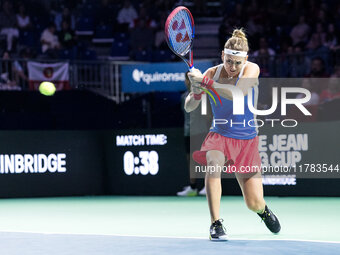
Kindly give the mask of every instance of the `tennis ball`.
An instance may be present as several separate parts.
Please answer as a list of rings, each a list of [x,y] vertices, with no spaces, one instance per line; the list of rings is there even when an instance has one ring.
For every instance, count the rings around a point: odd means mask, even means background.
[[[55,85],[51,82],[50,82],[44,81],[46,82],[42,82],[39,86],[39,89],[40,93],[46,96],[50,96],[54,95],[54,94],[56,90],[56,89]]]

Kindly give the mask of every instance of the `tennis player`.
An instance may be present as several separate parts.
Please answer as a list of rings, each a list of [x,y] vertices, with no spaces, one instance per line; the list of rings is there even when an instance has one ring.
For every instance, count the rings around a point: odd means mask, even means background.
[[[192,86],[192,91],[187,97],[185,103],[185,111],[190,112],[199,106],[201,101],[202,91],[200,88],[210,89],[214,88],[221,97],[222,104],[215,105],[212,99],[209,97],[214,119],[221,119],[228,120],[228,124],[218,125],[214,121],[201,147],[201,151],[193,153],[193,157],[195,161],[202,165],[208,165],[207,169],[221,169],[225,164],[235,166],[237,170],[235,174],[243,194],[244,199],[248,208],[258,214],[272,233],[278,233],[281,228],[280,224],[277,218],[268,207],[263,197],[263,190],[261,174],[260,170],[252,172],[248,171],[242,172],[247,166],[261,168],[261,161],[258,149],[258,138],[256,128],[247,124],[249,120],[254,120],[254,115],[250,111],[247,103],[248,91],[251,87],[252,95],[252,103],[256,108],[258,87],[259,67],[257,64],[247,61],[248,43],[246,36],[243,29],[235,29],[231,37],[225,44],[222,54],[222,64],[210,68],[202,75],[200,71],[196,69],[188,75]],[[221,186],[221,172],[216,171],[207,171],[205,177],[205,184],[211,219],[210,236],[210,240],[219,241],[227,240],[226,230],[223,225],[219,214],[221,195],[222,191]],[[236,86],[241,89],[244,95],[244,104],[245,110],[243,115],[233,115],[233,97],[229,88],[225,84]]]

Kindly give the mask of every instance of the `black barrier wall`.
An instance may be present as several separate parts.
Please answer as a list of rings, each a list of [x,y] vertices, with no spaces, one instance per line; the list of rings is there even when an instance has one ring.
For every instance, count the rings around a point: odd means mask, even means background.
[[[100,195],[103,194],[103,172],[104,167],[102,137],[100,132],[80,131],[0,131],[0,197],[25,197],[48,196]]]
[[[183,128],[169,128],[167,129],[150,129],[103,131],[0,131],[0,198],[15,197],[64,196],[87,195],[173,195],[190,181],[186,162],[183,132]],[[298,128],[290,129],[279,128],[273,129],[261,129],[260,134],[262,141],[260,149],[262,158],[267,157],[273,163],[281,164],[282,156],[291,153],[301,153],[297,164],[312,163],[339,164],[340,155],[338,151],[340,122],[330,122],[328,123],[301,123]],[[340,196],[340,178],[319,179],[309,175],[310,178],[282,179],[278,181],[268,180],[264,187],[265,195],[290,196]],[[268,149],[273,142],[273,137],[286,134],[297,136],[301,134],[300,142],[288,150],[286,147]],[[241,195],[240,189],[235,179],[222,179],[223,195]]]

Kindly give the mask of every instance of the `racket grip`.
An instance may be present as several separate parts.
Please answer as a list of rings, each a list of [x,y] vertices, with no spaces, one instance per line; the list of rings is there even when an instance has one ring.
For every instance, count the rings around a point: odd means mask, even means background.
[[[189,70],[191,73],[194,68],[193,56],[193,52],[194,51],[190,50],[189,56],[190,60],[189,58],[189,62],[188,65],[189,63],[188,67],[189,65]]]

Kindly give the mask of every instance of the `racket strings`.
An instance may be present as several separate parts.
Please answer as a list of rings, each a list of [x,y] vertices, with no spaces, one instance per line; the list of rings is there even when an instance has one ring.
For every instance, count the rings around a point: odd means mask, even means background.
[[[173,44],[171,44],[174,50],[179,54],[183,56],[187,54],[190,49],[190,47],[192,43],[192,29],[190,19],[188,14],[184,11],[179,11],[173,18],[172,22],[170,22],[168,29],[169,36],[172,43]],[[183,41],[178,42],[177,43],[176,38],[180,32],[182,35],[181,40],[183,40],[186,35],[186,33],[189,37],[188,41],[183,42]],[[182,24],[183,21],[185,25],[185,30],[184,28],[179,31],[178,28],[180,28]],[[175,30],[172,27],[175,22],[177,22],[177,26]]]

